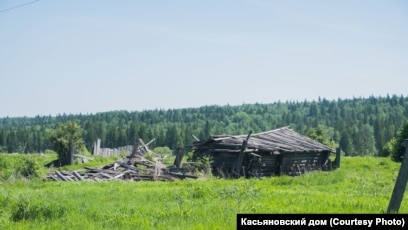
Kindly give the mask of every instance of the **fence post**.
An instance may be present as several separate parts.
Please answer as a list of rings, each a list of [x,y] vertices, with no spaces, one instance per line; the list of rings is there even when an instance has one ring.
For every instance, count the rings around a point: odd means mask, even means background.
[[[398,213],[403,197],[408,179],[408,140],[405,140],[404,144],[405,150],[403,161],[402,161],[399,173],[394,187],[387,211],[388,215],[390,213]]]

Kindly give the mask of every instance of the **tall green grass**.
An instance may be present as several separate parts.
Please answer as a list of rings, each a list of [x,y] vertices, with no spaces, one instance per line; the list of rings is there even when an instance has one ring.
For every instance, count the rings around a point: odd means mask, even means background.
[[[282,176],[259,179],[243,179],[229,180],[223,179],[187,180],[172,182],[130,182],[116,181],[94,182],[45,182],[41,180],[16,180],[12,182],[5,180],[0,181],[0,229],[235,229],[236,213],[385,213],[400,165],[384,158],[342,158],[342,167],[332,172],[316,172],[297,177]],[[406,195],[399,211],[408,214],[408,198]]]

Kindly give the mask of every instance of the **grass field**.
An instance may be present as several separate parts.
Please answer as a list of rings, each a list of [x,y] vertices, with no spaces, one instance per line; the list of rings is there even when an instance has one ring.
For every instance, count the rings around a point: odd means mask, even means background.
[[[341,168],[331,172],[316,172],[297,177],[282,176],[259,179],[239,179],[231,180],[212,178],[171,182],[130,182],[116,181],[94,182],[45,182],[39,178],[30,180],[20,177],[17,169],[21,158],[32,158],[41,165],[55,156],[29,156],[0,154],[0,229],[235,229],[236,213],[384,213],[387,208],[400,165],[387,158],[342,158]],[[405,196],[399,213],[408,213],[408,197]],[[45,176],[47,169],[41,167],[39,171]]]

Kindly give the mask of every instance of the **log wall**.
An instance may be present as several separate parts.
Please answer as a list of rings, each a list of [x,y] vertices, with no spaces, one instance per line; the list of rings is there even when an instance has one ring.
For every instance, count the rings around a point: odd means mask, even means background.
[[[281,173],[286,175],[297,176],[306,173],[310,171],[321,170],[324,165],[328,159],[330,153],[324,152],[313,152],[311,153],[289,153],[284,155],[282,159],[281,168]]]
[[[279,175],[284,175],[297,176],[306,173],[310,171],[321,170],[324,165],[328,160],[330,152],[295,152],[293,153],[284,153],[277,155],[266,153],[256,153],[261,157],[259,158],[249,153],[246,153],[242,166],[242,171],[241,176],[250,177],[259,177]],[[235,152],[218,152],[210,154],[203,154],[206,155],[210,155],[213,173],[223,177],[229,177],[233,175],[233,172],[238,162],[238,154]]]

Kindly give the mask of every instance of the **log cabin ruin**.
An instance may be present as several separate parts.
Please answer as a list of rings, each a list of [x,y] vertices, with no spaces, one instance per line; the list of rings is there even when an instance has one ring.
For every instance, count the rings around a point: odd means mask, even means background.
[[[331,163],[330,156],[334,150],[318,142],[300,134],[287,127],[284,127],[266,132],[254,134],[232,136],[226,135],[209,136],[208,140],[200,141],[195,137],[197,141],[193,143],[192,148],[196,160],[201,158],[208,157],[212,174],[223,177],[260,177],[280,175],[297,176],[310,171],[321,170],[331,170],[340,167],[340,151],[336,152],[335,162]],[[181,167],[184,154],[184,148],[178,148],[173,166],[167,167],[157,158],[153,161],[146,160],[144,154],[151,151],[147,146],[155,140],[145,143],[139,138],[140,145],[132,145],[132,151],[126,151],[127,155],[112,163],[104,166],[93,168],[85,167],[85,169],[72,172],[58,171],[49,173],[45,180],[66,181],[84,180],[89,181],[114,180],[173,180],[197,177],[189,167]],[[77,155],[77,157],[89,159],[85,156]],[[199,162],[184,162],[186,163],[203,163]]]
[[[339,166],[340,154],[336,154],[336,165],[333,165],[329,157],[334,151],[334,150],[318,142],[300,134],[287,127],[281,128],[261,133],[235,136],[221,135],[211,136],[208,140],[202,141],[197,141],[193,143],[194,158],[208,157],[210,162],[212,172],[216,175],[224,177],[259,177],[279,175],[284,175],[297,176],[310,171],[319,170],[330,170]]]

